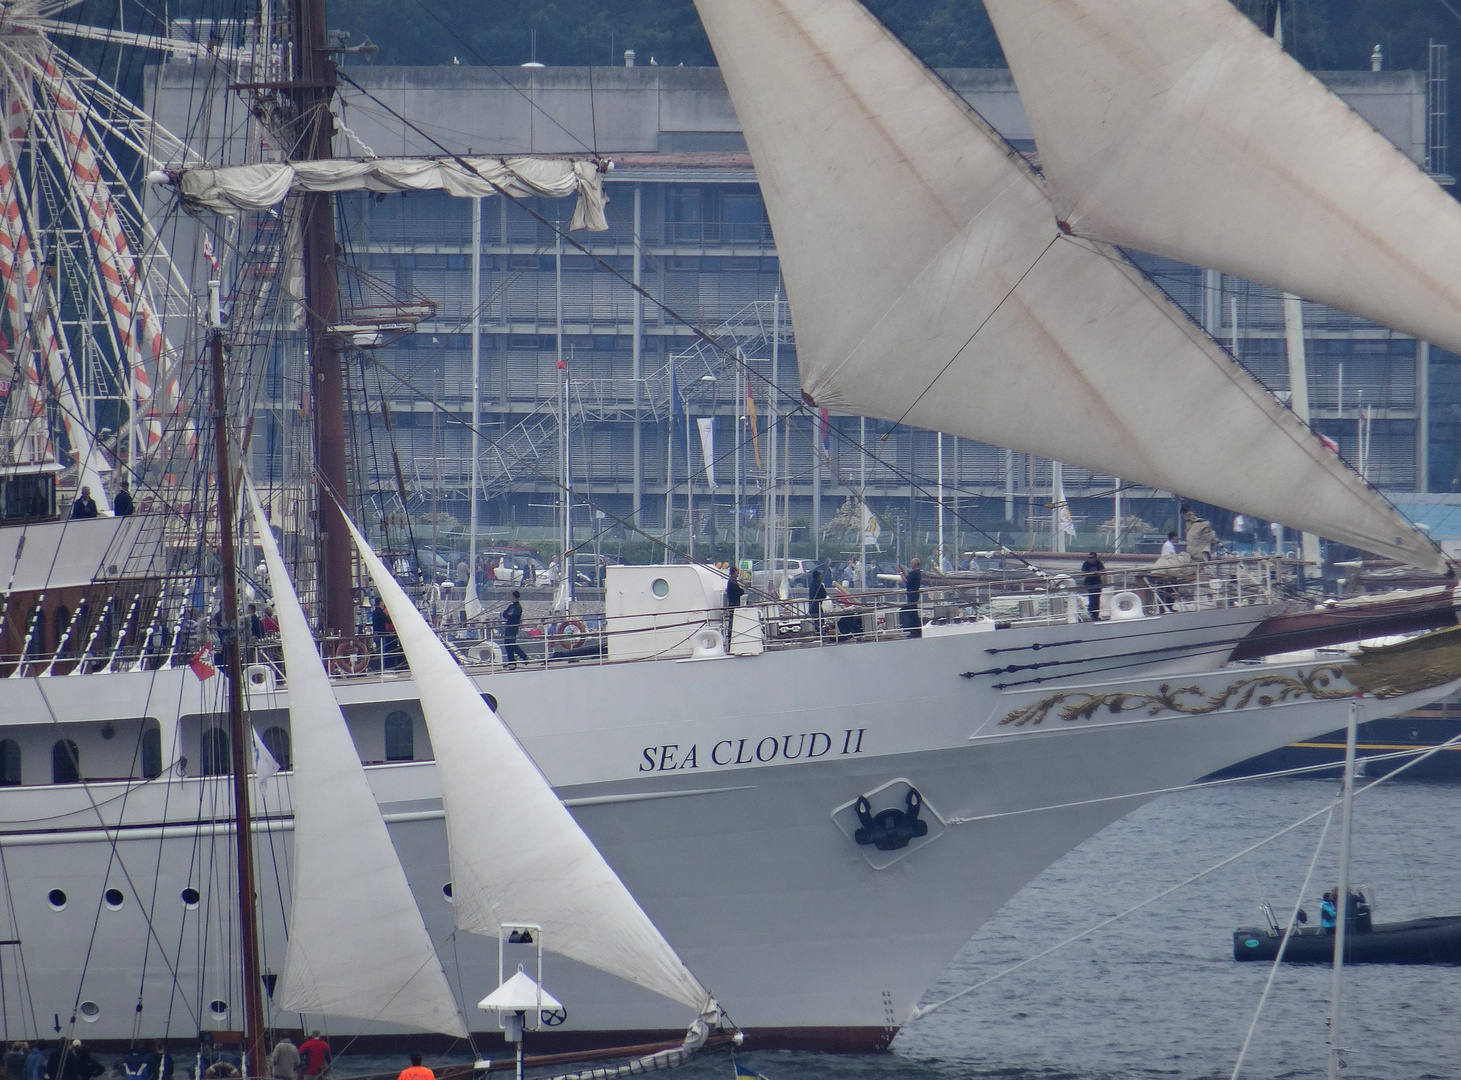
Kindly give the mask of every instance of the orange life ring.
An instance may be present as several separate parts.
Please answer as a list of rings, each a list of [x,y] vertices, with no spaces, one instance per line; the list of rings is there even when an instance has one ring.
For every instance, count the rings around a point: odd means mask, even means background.
[[[347,637],[339,640],[333,647],[330,664],[332,672],[337,675],[357,675],[366,671],[370,658],[370,649],[363,639],[356,637]]]
[[[587,641],[587,628],[584,622],[576,618],[563,621],[554,629],[554,649],[558,652],[571,652],[581,648]]]

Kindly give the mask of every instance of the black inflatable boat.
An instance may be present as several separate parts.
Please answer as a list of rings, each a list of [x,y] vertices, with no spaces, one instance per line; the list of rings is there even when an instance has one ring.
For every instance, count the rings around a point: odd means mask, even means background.
[[[1461,916],[1443,916],[1376,925],[1367,930],[1348,929],[1345,945],[1345,963],[1461,965]],[[1332,931],[1302,926],[1293,933],[1284,952],[1284,963],[1334,963],[1335,936]],[[1236,961],[1273,961],[1283,940],[1282,933],[1270,927],[1237,929],[1233,938],[1233,954]]]

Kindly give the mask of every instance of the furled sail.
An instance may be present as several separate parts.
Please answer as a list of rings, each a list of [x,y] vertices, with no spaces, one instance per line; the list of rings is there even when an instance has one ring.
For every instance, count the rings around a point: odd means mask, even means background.
[[[818,405],[950,432],[1106,472],[1440,570],[1442,555],[1207,336],[1112,246],[1062,233],[1040,177],[855,0],[696,0],[757,166],[794,312],[802,386]]]
[[[1226,0],[991,0],[986,4],[1031,122],[1055,212],[1077,234],[1230,273],[1354,313],[1454,351],[1461,351],[1461,207],[1408,158],[1304,69]]]
[[[246,483],[273,593],[288,676],[294,778],[292,798],[295,819],[290,933],[276,1004],[286,1011],[381,1021],[466,1038],[467,1030],[392,843],[253,485]]]
[[[207,209],[223,214],[270,209],[290,194],[310,191],[339,192],[364,190],[379,193],[414,191],[443,191],[455,197],[489,197],[505,193],[511,197],[579,197],[570,228],[599,232],[608,229],[604,214],[605,201],[599,167],[594,161],[532,156],[499,158],[474,156],[461,158],[371,158],[360,160],[337,159],[206,168],[180,168],[160,173],[158,179],[175,184],[185,205],[192,210]]]
[[[413,675],[429,732],[442,788],[453,883],[454,918],[459,929],[494,935],[505,921],[542,925],[545,948],[636,983],[705,1015],[715,1004],[578,825],[540,772],[433,632],[352,522],[350,527],[362,559],[389,612]]]

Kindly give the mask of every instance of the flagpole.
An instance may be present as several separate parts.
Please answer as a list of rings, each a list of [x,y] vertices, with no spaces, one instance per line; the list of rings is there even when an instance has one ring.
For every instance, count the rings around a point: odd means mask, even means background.
[[[735,422],[735,493],[734,516],[734,565],[739,568],[741,557],[742,454],[742,427],[741,423],[744,393],[744,371],[738,366],[737,370],[736,397],[734,410]]]
[[[860,552],[859,569],[861,590],[866,591],[868,586],[866,566],[867,556],[867,532],[871,517],[867,502],[867,458],[865,446],[866,438],[866,417],[860,417],[859,468],[860,498],[861,502],[859,516]]]
[[[688,544],[688,558],[692,563],[695,558],[695,524],[693,514],[693,471],[691,459],[691,426],[692,420],[687,407],[684,411],[685,417],[685,431],[686,480],[687,490],[686,498],[687,512]]]

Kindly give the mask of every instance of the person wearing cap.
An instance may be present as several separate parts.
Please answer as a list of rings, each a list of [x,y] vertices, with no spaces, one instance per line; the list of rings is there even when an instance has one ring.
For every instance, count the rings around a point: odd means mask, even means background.
[[[527,663],[529,658],[517,643],[518,636],[523,616],[519,590],[513,590],[511,602],[504,610],[502,616],[503,622],[504,662],[510,667],[514,667],[518,660]]]
[[[332,1060],[329,1044],[321,1038],[320,1030],[313,1030],[310,1038],[299,1046],[300,1062],[300,1077],[320,1077]]]

